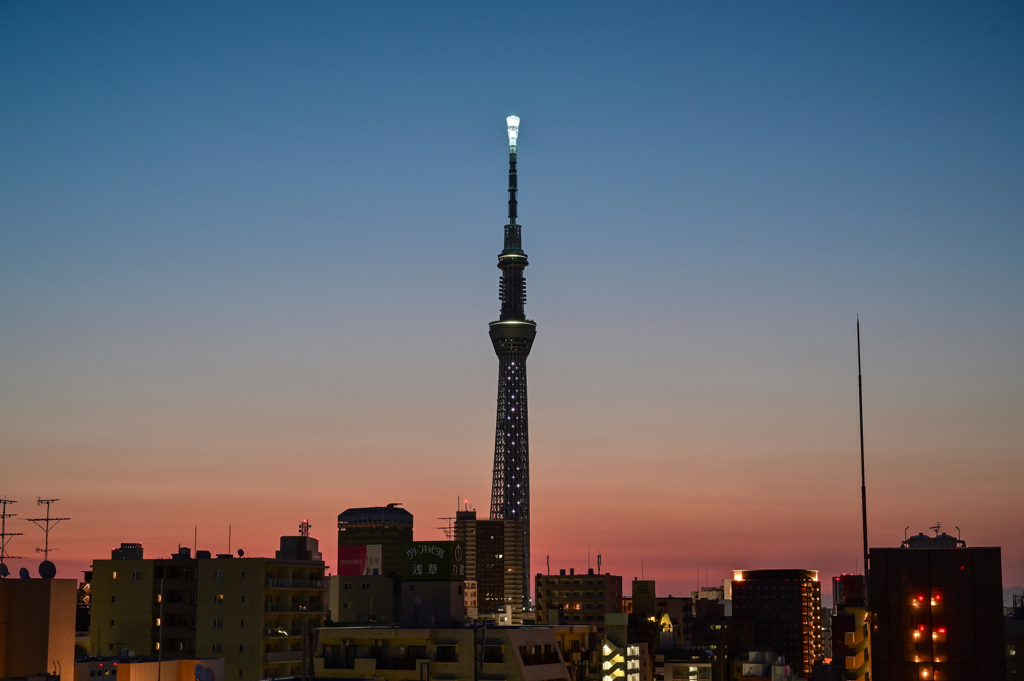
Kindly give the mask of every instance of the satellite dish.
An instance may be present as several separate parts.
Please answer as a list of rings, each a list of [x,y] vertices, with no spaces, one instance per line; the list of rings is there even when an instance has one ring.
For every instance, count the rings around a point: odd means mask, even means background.
[[[56,573],[56,567],[51,561],[45,560],[38,566],[38,571],[41,577],[45,579],[51,579],[55,577]]]
[[[244,550],[242,549],[238,549],[237,553],[240,558],[243,557],[244,557]]]
[[[5,564],[0,563],[0,577],[6,577],[10,574],[8,566]]]
[[[22,567],[19,571],[19,575],[21,579],[28,579],[30,578],[30,574],[28,569],[24,567]]]

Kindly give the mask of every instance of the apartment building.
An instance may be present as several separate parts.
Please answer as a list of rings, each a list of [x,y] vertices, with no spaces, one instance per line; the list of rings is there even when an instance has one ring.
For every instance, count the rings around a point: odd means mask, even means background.
[[[142,559],[140,546],[132,556],[92,562],[90,653],[97,656],[117,655],[127,651],[135,655],[161,655],[165,659],[221,657],[225,660],[225,679],[246,681],[301,674],[303,637],[323,624],[327,608],[327,585],[324,578],[325,567],[316,539],[303,535],[281,537],[281,548],[273,558],[242,557],[198,551],[194,558],[187,547],[168,558]]]

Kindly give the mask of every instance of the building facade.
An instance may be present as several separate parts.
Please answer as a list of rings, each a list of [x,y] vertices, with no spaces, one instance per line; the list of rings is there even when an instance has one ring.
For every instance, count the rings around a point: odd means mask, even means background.
[[[810,676],[815,662],[823,656],[821,636],[821,592],[817,570],[736,570],[732,583],[732,598],[733,616],[738,619],[747,619],[752,622],[755,647],[769,647],[783,656],[795,673]]]
[[[592,624],[600,627],[599,633],[603,632],[604,618],[605,613],[620,613],[622,609],[622,576],[596,573],[590,568],[586,574],[575,575],[574,569],[561,569],[558,575],[537,574],[535,578],[535,606],[538,625],[572,624]]]
[[[455,525],[455,541],[465,548],[465,580],[474,583],[474,590],[465,592],[467,617],[472,620],[489,619],[498,614],[510,614],[510,623],[521,624],[524,598],[522,589],[524,564],[521,522],[513,520],[478,520],[474,510],[464,510],[457,513]],[[471,599],[475,604],[475,609],[468,603]]]
[[[382,507],[350,508],[338,515],[338,562],[336,566],[336,573],[343,576],[400,574],[404,545],[413,540],[413,515],[395,502]]]
[[[326,678],[375,678],[387,681],[477,681],[489,679],[496,681],[569,681],[569,674],[559,649],[553,629],[545,627],[511,627],[489,628],[477,626],[448,628],[374,627],[323,628],[318,631],[318,643],[314,658],[315,676]]]
[[[77,581],[72,579],[0,579],[0,678],[38,676],[64,669],[71,673],[74,658]]]
[[[907,540],[898,548],[871,548],[868,579],[872,625],[871,651],[873,678],[879,681],[926,679],[934,681],[975,681],[1004,678],[1006,674],[1000,548],[967,548],[966,543],[943,533],[933,537],[921,534]]]
[[[193,558],[189,549],[180,549],[178,553],[163,559],[128,558],[93,561],[91,599],[90,653],[105,656],[130,651],[136,655],[160,654],[166,659],[201,657],[224,657],[227,679],[253,680],[300,674],[303,638],[323,624],[327,609],[325,567],[316,548],[316,540],[309,537],[282,537],[282,548],[274,558],[234,557],[226,553],[213,558],[202,550]]]

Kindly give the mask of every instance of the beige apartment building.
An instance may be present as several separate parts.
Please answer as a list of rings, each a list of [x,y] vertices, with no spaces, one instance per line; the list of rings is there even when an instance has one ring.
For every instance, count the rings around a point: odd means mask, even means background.
[[[166,659],[223,657],[226,679],[248,681],[301,674],[303,636],[323,624],[327,608],[327,585],[324,578],[325,567],[317,547],[317,540],[307,536],[281,537],[281,549],[274,558],[233,556],[224,553],[214,557],[201,550],[194,559],[187,548],[165,559],[143,559],[141,546],[136,546],[123,557],[93,561],[90,640],[91,655],[160,655]]]

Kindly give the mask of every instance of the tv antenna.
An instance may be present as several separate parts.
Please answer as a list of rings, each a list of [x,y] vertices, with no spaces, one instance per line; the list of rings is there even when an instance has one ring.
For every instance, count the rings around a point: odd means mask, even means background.
[[[10,500],[5,497],[0,497],[0,577],[5,577],[10,573],[7,567],[4,563],[5,558],[19,558],[21,557],[9,555],[6,550],[6,546],[10,539],[10,537],[22,535],[23,533],[6,531],[6,519],[18,515],[6,512],[8,504],[18,503],[14,500]]]
[[[935,532],[935,533],[937,537],[942,529],[942,525],[941,522],[937,521],[935,525],[929,528]]]
[[[27,521],[32,522],[45,532],[45,539],[44,548],[36,548],[36,552],[40,552],[44,553],[44,561],[48,561],[48,553],[52,550],[58,550],[49,548],[48,539],[49,533],[60,521],[72,519],[51,517],[50,512],[52,503],[59,501],[59,499],[45,499],[37,498],[37,506],[46,505],[47,509],[46,518],[24,519]]]

